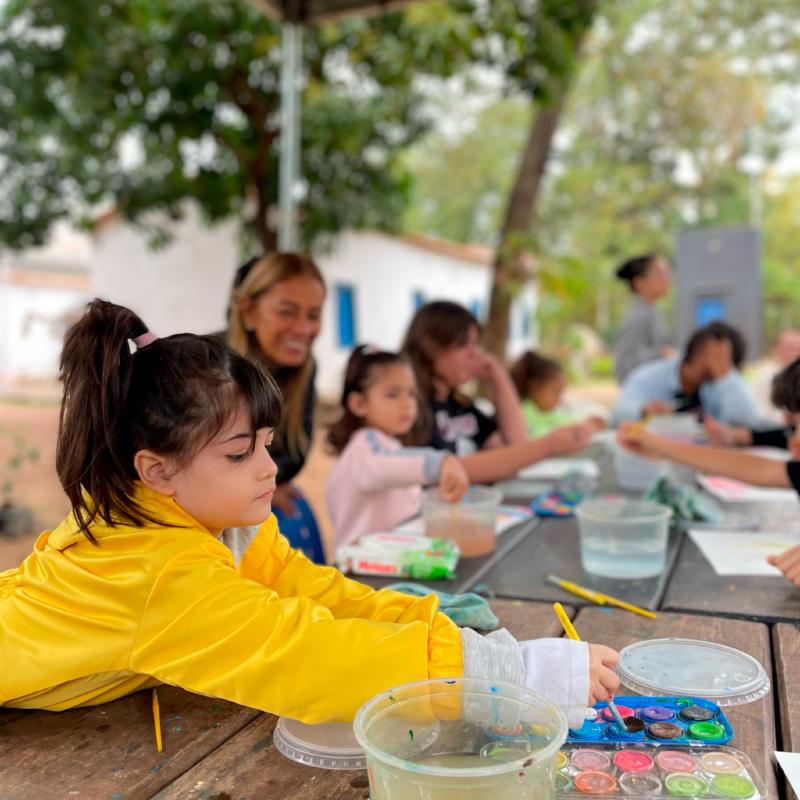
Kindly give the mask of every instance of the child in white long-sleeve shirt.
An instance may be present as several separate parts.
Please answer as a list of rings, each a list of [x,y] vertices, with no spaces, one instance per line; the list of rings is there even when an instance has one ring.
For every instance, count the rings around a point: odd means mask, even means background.
[[[343,408],[341,417],[329,430],[328,441],[340,457],[329,477],[327,487],[328,508],[335,527],[335,548],[345,544],[366,533],[385,531],[420,511],[422,486],[437,484],[444,498],[453,501],[460,499],[470,482],[458,458],[447,452],[428,447],[405,447],[402,442],[415,423],[418,410],[418,392],[412,369],[400,355],[361,345],[354,350],[348,362],[341,402]]]

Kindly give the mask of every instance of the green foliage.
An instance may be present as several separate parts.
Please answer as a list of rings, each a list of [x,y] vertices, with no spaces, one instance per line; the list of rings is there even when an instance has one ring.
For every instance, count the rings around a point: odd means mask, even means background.
[[[278,172],[280,29],[246,0],[107,0],[52,3],[11,0],[0,8],[0,176],[4,190],[0,203],[0,242],[16,248],[42,242],[56,219],[67,218],[89,224],[95,208],[109,204],[148,230],[154,243],[164,242],[167,231],[153,224],[152,210],[179,217],[184,199],[196,199],[209,222],[235,215],[244,218],[265,247],[274,246]],[[302,168],[305,185],[301,223],[306,241],[347,226],[397,227],[406,201],[410,181],[397,156],[430,126],[421,79],[447,77],[475,62],[505,70],[518,87],[544,98],[553,79],[569,67],[560,53],[584,4],[544,0],[545,15],[529,0],[462,0],[413,5],[407,12],[321,25],[304,33],[305,88],[303,114]]]
[[[786,104],[775,102],[777,88],[795,79],[800,69],[800,34],[794,22],[797,4],[789,0],[633,0],[623,3],[603,3],[587,43],[580,74],[571,92],[531,234],[538,260],[541,294],[539,316],[545,345],[561,343],[572,322],[588,322],[609,342],[627,304],[627,289],[612,277],[614,268],[626,256],[653,250],[670,254],[677,230],[688,227],[749,224],[753,213],[751,178],[745,170],[747,158],[758,153],[766,169],[780,155],[790,120]],[[521,111],[515,119],[507,110],[514,102],[507,99],[485,108],[462,139],[429,138],[413,149],[414,187],[408,225],[427,232],[494,243],[492,224],[475,224],[486,207],[498,219],[497,195],[510,185],[513,164],[508,152],[516,151],[529,123]],[[796,240],[798,183],[785,186],[773,177],[764,199],[763,227],[766,325],[769,332],[788,321],[800,321],[791,311],[800,301]],[[449,197],[441,177],[450,169],[466,178]],[[498,135],[495,116],[505,118],[506,135]],[[476,154],[470,161],[466,145]]]

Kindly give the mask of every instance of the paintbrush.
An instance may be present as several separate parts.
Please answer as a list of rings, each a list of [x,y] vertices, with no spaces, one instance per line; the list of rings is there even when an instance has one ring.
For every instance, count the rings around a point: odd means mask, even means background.
[[[580,637],[568,617],[560,603],[554,603],[553,607],[558,618],[561,623],[568,638],[575,641],[581,641]],[[628,726],[612,699],[608,699],[607,704],[610,711],[621,731],[628,732]]]

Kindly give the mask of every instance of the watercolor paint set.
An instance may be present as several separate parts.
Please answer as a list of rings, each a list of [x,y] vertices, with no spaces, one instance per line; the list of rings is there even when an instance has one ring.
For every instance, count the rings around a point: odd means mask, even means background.
[[[556,797],[596,796],[613,797],[715,798],[719,800],[766,800],[768,795],[763,783],[746,755],[730,747],[707,748],[697,747],[670,748],[659,744],[647,745],[568,745],[558,752],[556,766]]]
[[[617,696],[614,701],[626,724],[626,730],[620,730],[606,703],[598,703],[593,710],[596,718],[586,720],[581,728],[569,730],[567,742],[592,742],[607,743],[656,742],[663,745],[680,745],[711,746],[729,743],[734,735],[733,728],[725,715],[716,704],[701,698],[689,697]]]

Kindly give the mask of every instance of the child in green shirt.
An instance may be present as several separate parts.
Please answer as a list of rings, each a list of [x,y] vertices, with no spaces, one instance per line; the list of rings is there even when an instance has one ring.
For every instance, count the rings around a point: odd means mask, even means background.
[[[567,382],[564,371],[558,362],[532,351],[525,351],[511,367],[510,373],[522,401],[521,407],[530,437],[540,437],[559,427],[575,422],[575,415],[560,407]],[[597,421],[598,429],[604,427],[605,423],[598,418],[592,418],[593,422]]]

